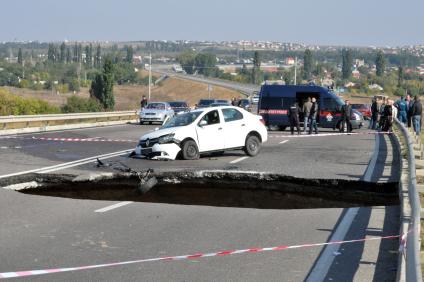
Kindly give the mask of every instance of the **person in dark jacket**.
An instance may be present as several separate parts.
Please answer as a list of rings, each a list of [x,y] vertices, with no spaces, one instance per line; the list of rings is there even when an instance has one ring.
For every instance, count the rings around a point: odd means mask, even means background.
[[[344,132],[345,124],[346,124],[348,134],[349,133],[352,131],[352,126],[350,120],[352,113],[352,108],[349,100],[346,100],[345,103],[346,104],[342,106],[341,111],[342,116],[341,123],[341,132]]]
[[[417,136],[418,135],[419,135],[421,131],[421,123],[422,109],[422,105],[420,100],[418,96],[415,96],[414,98],[414,102],[411,113],[414,130]]]
[[[378,118],[379,111],[378,110],[378,104],[375,98],[372,100],[371,111],[371,117],[370,124],[369,128],[372,129],[376,129]]]
[[[290,107],[288,113],[288,118],[289,116],[291,134],[293,135],[294,133],[294,126],[295,128],[296,126],[298,135],[300,135],[299,116],[300,108],[296,102],[294,102]]]
[[[390,132],[392,128],[393,120],[393,107],[392,109],[393,104],[390,99],[386,105],[385,104],[384,111],[384,123],[382,127],[382,131],[386,132]]]
[[[146,107],[148,103],[148,101],[145,95],[143,95],[142,98],[141,103],[140,101],[141,109],[142,109]]]
[[[310,133],[311,135],[314,128],[315,134],[318,134],[317,123],[318,110],[318,106],[316,100],[317,99],[313,97],[312,100],[312,104],[310,109],[309,118],[309,135]]]
[[[398,109],[398,115],[397,117],[401,123],[406,124],[407,122],[407,104],[403,96],[402,96],[400,100],[398,101],[397,101],[396,105]]]
[[[411,127],[412,123],[412,118],[411,114],[413,106],[413,100],[412,100],[410,95],[408,94],[406,97],[405,101],[407,106],[407,123],[408,127]]]

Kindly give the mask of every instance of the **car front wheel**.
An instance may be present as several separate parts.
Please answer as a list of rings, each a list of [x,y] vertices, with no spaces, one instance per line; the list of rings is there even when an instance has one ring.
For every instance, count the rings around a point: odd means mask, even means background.
[[[254,135],[249,135],[246,139],[244,150],[247,155],[252,157],[257,155],[259,152],[261,147],[261,143],[258,137]]]
[[[182,156],[184,160],[194,160],[199,158],[199,151],[196,142],[193,141],[193,140],[189,140],[185,142],[184,143],[182,147]]]

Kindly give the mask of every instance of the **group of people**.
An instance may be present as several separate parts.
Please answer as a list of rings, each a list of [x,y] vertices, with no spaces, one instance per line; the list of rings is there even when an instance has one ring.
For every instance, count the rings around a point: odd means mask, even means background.
[[[290,107],[288,111],[288,118],[289,116],[291,134],[294,135],[294,128],[296,127],[298,133],[300,136],[299,114],[303,112],[304,120],[304,132],[306,135],[307,127],[309,123],[309,134],[312,134],[313,129],[317,135],[318,133],[317,123],[318,111],[318,105],[315,97],[313,97],[308,99],[303,105],[302,110],[299,106],[297,102],[294,102]]]
[[[374,98],[372,102],[371,109],[371,114],[370,129],[380,129],[383,131],[388,132],[392,131],[392,127],[395,116],[401,122],[409,127],[413,126],[414,132],[418,135],[420,134],[421,130],[422,104],[418,96],[416,96],[412,99],[410,95],[405,96],[407,97],[401,97],[401,99],[395,102],[391,99],[384,101],[379,105],[378,101]]]
[[[308,134],[312,134],[313,130],[318,135],[317,121],[319,112],[318,105],[317,101],[315,97],[310,98],[309,96],[301,109],[296,101],[289,107],[288,114],[290,125],[291,134],[294,135],[294,130],[296,127],[298,135],[300,135],[299,114],[303,113],[304,122],[304,126],[303,130],[305,135],[309,124],[309,130]],[[349,101],[347,99],[341,109],[341,114],[340,131],[344,132],[346,126],[348,134],[352,131],[352,125],[350,119],[352,112],[352,108]]]

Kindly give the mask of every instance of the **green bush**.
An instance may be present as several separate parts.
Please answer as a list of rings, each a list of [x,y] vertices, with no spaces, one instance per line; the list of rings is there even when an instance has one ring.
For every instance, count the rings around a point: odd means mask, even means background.
[[[61,108],[63,113],[73,113],[92,112],[98,112],[102,111],[102,107],[100,103],[95,99],[91,98],[83,98],[75,96],[73,96],[67,99],[67,103]]]
[[[59,108],[51,105],[44,101],[39,99],[29,98],[23,98],[12,94],[4,89],[0,89],[0,115],[24,115],[43,114],[47,114],[60,113]]]

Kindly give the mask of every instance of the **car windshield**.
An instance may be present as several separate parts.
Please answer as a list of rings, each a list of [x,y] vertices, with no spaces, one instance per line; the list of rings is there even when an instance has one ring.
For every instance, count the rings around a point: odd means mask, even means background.
[[[199,101],[198,105],[201,106],[208,106],[216,101],[214,100],[209,100],[203,99]]]
[[[189,125],[189,124],[193,123],[202,112],[203,111],[196,111],[194,112],[190,112],[182,114],[179,114],[170,119],[169,121],[164,124],[161,128],[169,128],[183,126]]]
[[[174,108],[175,106],[175,108],[182,107],[187,107],[187,104],[184,102],[169,102],[170,106]]]
[[[165,104],[161,103],[149,103],[146,108],[148,109],[152,109],[163,110],[165,109]]]

